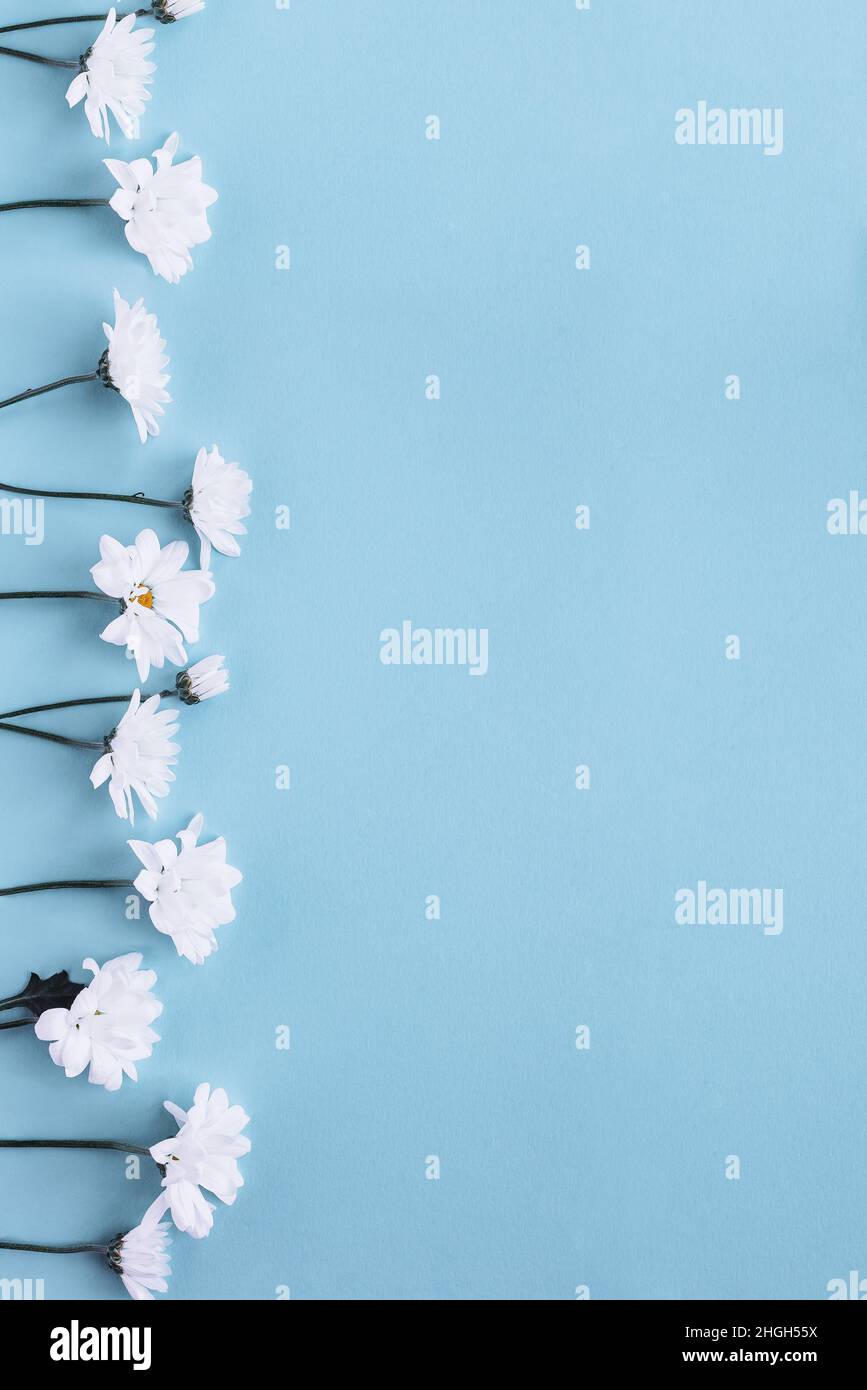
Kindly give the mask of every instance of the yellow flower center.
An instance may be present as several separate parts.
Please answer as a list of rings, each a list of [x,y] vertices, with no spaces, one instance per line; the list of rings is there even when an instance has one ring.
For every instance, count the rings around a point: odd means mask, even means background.
[[[154,598],[153,591],[148,588],[144,588],[139,592],[135,592],[131,597],[131,602],[136,602],[142,606],[149,609],[153,608]]]

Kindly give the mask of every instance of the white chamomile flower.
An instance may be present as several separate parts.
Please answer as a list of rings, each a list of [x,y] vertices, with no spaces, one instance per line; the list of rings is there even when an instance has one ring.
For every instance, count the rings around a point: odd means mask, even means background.
[[[187,1112],[167,1100],[165,1107],[178,1123],[179,1130],[176,1136],[151,1147],[150,1152],[155,1161],[165,1169],[163,1184],[175,1226],[196,1238],[206,1237],[212,1228],[214,1206],[202,1195],[202,1187],[227,1205],[233,1204],[243,1180],[236,1160],[250,1151],[251,1143],[241,1132],[250,1120],[240,1105],[230,1105],[225,1091],[218,1088],[212,1092],[209,1083],[204,1083],[195,1090],[193,1107]]]
[[[160,695],[153,695],[142,703],[140,691],[136,689],[118,726],[106,740],[106,751],[93,767],[89,778],[96,789],[109,780],[109,792],[118,817],[134,822],[133,791],[152,820],[157,818],[156,798],[167,797],[174,775],[170,768],[178,761],[174,755],[181,750],[178,745],[170,741],[178,729],[175,712],[170,710],[160,711]]]
[[[171,1272],[171,1258],[166,1251],[171,1242],[171,1225],[161,1220],[167,1208],[166,1199],[162,1196],[151,1205],[138,1226],[128,1233],[116,1237],[108,1246],[107,1257],[109,1265],[120,1277],[128,1293],[135,1300],[153,1300],[154,1292],[166,1293],[168,1289],[167,1277]]]
[[[113,115],[123,135],[130,139],[139,139],[141,116],[150,97],[149,88],[156,65],[146,59],[153,49],[153,29],[135,30],[136,16],[133,12],[118,20],[113,7],[108,13],[103,30],[81,59],[82,70],[73,80],[65,95],[70,108],[84,100],[86,114],[92,133],[110,143],[109,112]]]
[[[170,23],[191,16],[205,8],[205,0],[154,0],[154,14],[156,19],[163,23]]]
[[[95,370],[68,376],[37,388],[32,388],[0,401],[2,409],[61,388],[96,380],[122,397],[130,407],[142,442],[159,434],[158,417],[164,414],[163,406],[172,400],[165,388],[171,378],[164,370],[170,360],[164,355],[165,343],[160,337],[156,316],[147,313],[141,299],[132,307],[114,290],[115,324],[102,324],[109,345],[100,358]]]
[[[92,982],[81,990],[68,1008],[52,1008],[41,1014],[35,1024],[36,1036],[50,1043],[49,1053],[53,1061],[64,1069],[67,1077],[77,1077],[89,1066],[89,1081],[110,1091],[119,1090],[125,1075],[134,1082],[138,1079],[135,1063],[150,1056],[159,1037],[149,1025],[162,1013],[162,1005],[151,993],[157,977],[154,972],[140,970],[142,955],[133,953],[110,960],[101,968],[90,958],[82,963],[94,976]]]
[[[110,206],[126,223],[126,237],[131,247],[148,258],[155,273],[176,284],[193,265],[190,248],[203,244],[212,236],[205,211],[217,200],[217,192],[202,182],[202,162],[197,156],[177,165],[172,164],[180,142],[177,133],[171,135],[162,148],[154,152],[156,169],[148,159],[139,159],[131,163],[110,159],[103,161],[120,186],[110,200]]]
[[[156,534],[149,528],[137,534],[134,545],[126,546],[106,534],[100,540],[101,560],[90,570],[94,580],[102,592],[121,601],[124,611],[101,632],[102,639],[114,645],[124,646],[135,659],[140,678],[145,681],[152,666],[161,669],[166,660],[177,666],[184,665],[187,657],[181,638],[194,642],[199,638],[199,607],[213,596],[215,588],[211,575],[203,570],[182,570],[190,552],[187,543],[176,541],[162,547]]]
[[[229,674],[224,665],[225,657],[218,655],[214,655],[200,661],[179,674],[176,679],[176,688],[180,699],[184,704],[193,705],[215,697],[229,690]]]
[[[226,844],[222,837],[203,845],[197,843],[203,827],[203,816],[199,814],[177,836],[181,850],[169,839],[155,843],[133,840],[127,842],[144,867],[135,880],[134,887],[150,904],[149,915],[158,931],[171,937],[179,954],[195,964],[200,964],[218,948],[214,929],[233,921],[236,915],[230,891],[242,881],[242,873],[226,863]]]
[[[114,289],[115,325],[103,324],[109,346],[100,361],[99,374],[104,384],[119,393],[130,405],[141,442],[160,433],[157,417],[164,414],[163,406],[172,400],[165,388],[171,378],[164,370],[170,359],[164,355],[165,341],[160,337],[157,318],[146,311],[141,298],[132,307]]]
[[[249,475],[234,462],[226,462],[215,444],[209,453],[203,446],[199,451],[195,462],[191,487],[184,498],[186,511],[200,539],[201,545],[200,563],[204,569],[209,567],[212,547],[222,554],[235,557],[241,554],[235,536],[247,534],[242,520],[251,514],[249,500],[253,485]]]

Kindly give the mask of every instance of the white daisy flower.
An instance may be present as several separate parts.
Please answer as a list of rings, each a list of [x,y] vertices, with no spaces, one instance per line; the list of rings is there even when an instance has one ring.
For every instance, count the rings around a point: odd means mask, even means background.
[[[209,1083],[204,1083],[196,1089],[192,1108],[187,1113],[167,1100],[165,1107],[178,1123],[179,1131],[175,1137],[152,1146],[150,1152],[155,1161],[165,1169],[163,1184],[176,1227],[196,1238],[206,1237],[212,1228],[214,1206],[203,1197],[202,1187],[230,1206],[244,1183],[236,1160],[250,1151],[251,1143],[241,1132],[250,1119],[239,1105],[230,1106],[225,1091],[218,1089],[212,1092]]]
[[[156,930],[171,937],[179,954],[195,964],[200,964],[218,948],[214,929],[233,921],[236,915],[230,891],[242,881],[242,873],[226,863],[226,844],[222,837],[200,847],[197,842],[203,826],[203,816],[199,813],[178,836],[180,851],[169,838],[156,843],[134,840],[127,842],[144,867],[135,880],[134,887],[150,904],[149,913]]]
[[[109,111],[114,116],[123,135],[130,139],[139,139],[140,118],[150,97],[149,90],[156,65],[146,59],[153,49],[153,29],[135,30],[136,14],[129,14],[119,20],[113,7],[109,12],[103,29],[81,60],[82,70],[73,80],[65,95],[70,108],[84,100],[86,114],[92,133],[110,143]]]
[[[209,453],[204,447],[199,450],[195,463],[191,487],[184,498],[187,513],[201,541],[200,562],[203,568],[209,568],[212,546],[222,554],[235,557],[240,554],[240,548],[235,536],[247,534],[242,519],[250,515],[249,499],[252,489],[252,482],[248,474],[235,463],[226,463],[215,444]]]
[[[176,685],[178,696],[183,703],[191,705],[213,698],[229,690],[229,674],[223,664],[225,660],[224,656],[215,655],[202,660],[177,676]]]
[[[99,363],[99,375],[104,384],[119,393],[130,405],[141,442],[160,433],[157,417],[164,414],[163,406],[172,399],[165,389],[171,377],[162,370],[169,364],[169,358],[164,355],[165,341],[160,338],[157,317],[147,313],[140,298],[132,307],[114,290],[115,325],[103,324],[109,346]]]
[[[117,815],[134,823],[133,791],[149,816],[156,820],[157,810],[155,799],[167,796],[175,774],[170,770],[177,760],[174,755],[180,751],[180,746],[170,741],[179,728],[174,711],[160,711],[160,696],[154,694],[142,704],[140,691],[136,689],[118,726],[106,740],[106,751],[93,767],[89,778],[96,789],[110,779],[109,790]]]
[[[179,137],[175,132],[155,154],[156,170],[146,158],[131,163],[110,159],[103,161],[120,186],[110,201],[110,206],[126,223],[126,237],[133,249],[147,256],[155,273],[176,284],[193,265],[190,248],[205,243],[212,236],[205,211],[217,200],[217,192],[202,182],[202,162],[197,156],[177,165],[172,163],[179,144]]]
[[[191,16],[205,8],[205,0],[154,0],[154,15],[161,23],[170,23]]]
[[[127,547],[106,534],[100,540],[101,560],[90,570],[94,580],[102,592],[123,602],[123,612],[101,632],[102,639],[114,645],[124,646],[135,659],[140,678],[145,681],[152,666],[160,669],[167,660],[178,667],[188,659],[180,636],[193,643],[199,636],[199,607],[213,596],[215,588],[211,575],[203,570],[182,570],[190,551],[186,543],[176,541],[162,547],[154,531],[145,528],[136,537],[135,544]]]
[[[168,1206],[164,1196],[157,1199],[146,1212],[139,1225],[127,1234],[117,1236],[108,1247],[107,1256],[110,1267],[118,1274],[131,1297],[136,1300],[153,1300],[154,1292],[168,1292],[167,1277],[171,1272],[171,1258],[166,1251],[171,1242],[171,1225],[161,1220]]]
[[[129,954],[109,961],[101,968],[90,958],[83,961],[84,968],[93,972],[93,981],[81,990],[68,1008],[52,1008],[40,1015],[35,1024],[36,1036],[50,1043],[49,1053],[53,1061],[64,1069],[67,1077],[77,1077],[89,1066],[89,1081],[110,1091],[119,1090],[125,1075],[135,1082],[138,1078],[135,1062],[151,1056],[153,1044],[160,1038],[149,1025],[162,1013],[162,1005],[151,993],[157,977],[154,972],[140,970],[141,954]]]

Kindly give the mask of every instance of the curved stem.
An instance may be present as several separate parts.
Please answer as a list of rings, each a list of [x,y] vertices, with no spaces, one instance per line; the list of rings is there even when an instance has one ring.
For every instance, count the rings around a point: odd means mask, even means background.
[[[0,1030],[6,1030],[28,1026],[33,1027],[33,1019],[23,1019],[0,1023]]]
[[[0,34],[68,24],[90,22],[104,22],[108,15],[104,12],[100,14],[91,14],[23,22],[16,23],[0,27]],[[142,18],[154,14],[153,7],[140,8],[135,11],[136,16]],[[125,15],[118,15],[118,20],[123,19]]]
[[[109,1246],[102,1244],[82,1244],[61,1246],[0,1241],[0,1249],[24,1252],[30,1252],[56,1254],[69,1254],[92,1253],[107,1255]]]
[[[14,1140],[0,1139],[0,1148],[17,1149],[43,1148],[48,1149],[105,1150],[150,1157],[150,1151],[146,1148],[122,1141],[96,1140],[63,1140],[29,1139]]]
[[[105,751],[105,744],[103,740],[98,742],[78,740],[61,735],[33,729],[10,723],[0,722],[0,730],[48,741],[79,749]]]
[[[186,504],[182,501],[166,500],[150,498],[142,494],[118,494],[98,492],[60,491],[34,489],[10,484],[0,483],[0,491],[26,496],[56,499],[101,500],[124,502],[139,505],[175,509],[182,509]]]
[[[56,68],[75,70],[79,71],[81,67],[80,59],[70,60],[53,59],[44,56],[10,48],[0,47],[0,55],[10,56],[35,63]]]
[[[52,881],[18,886],[0,889],[0,897],[20,895],[44,891],[68,889],[99,889],[130,888],[134,886],[133,880],[67,880],[65,881]]]
[[[0,600],[45,599],[79,599],[116,603],[120,601],[100,592],[92,591],[11,591],[0,593]]]
[[[0,720],[5,720],[43,712],[86,706],[119,703],[129,703],[132,697],[131,693],[123,695],[113,695],[57,702],[19,709],[7,712],[0,713]],[[178,698],[179,691],[174,689],[158,692],[161,699]],[[144,699],[150,698],[145,694]]]
[[[53,391],[69,385],[83,383],[98,379],[99,375],[98,369],[90,373],[68,377],[38,388],[32,388],[0,402],[0,409],[27,399]],[[0,48],[0,54],[10,51]]]
[[[0,204],[0,213],[18,210],[45,208],[80,208],[109,206],[111,202],[107,199],[85,198],[78,199],[43,199],[19,201]]]

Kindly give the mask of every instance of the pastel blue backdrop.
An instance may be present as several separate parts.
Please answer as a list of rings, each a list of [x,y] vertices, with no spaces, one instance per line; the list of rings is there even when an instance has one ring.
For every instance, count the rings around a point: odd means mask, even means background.
[[[231,697],[183,713],[178,781],[155,826],[142,815],[136,835],[171,836],[200,808],[246,876],[218,955],[196,971],[143,921],[126,923],[122,894],[65,894],[0,903],[0,995],[28,976],[140,948],[159,973],[163,1042],[119,1095],[66,1079],[27,1029],[0,1038],[0,1129],[4,1135],[113,1136],[148,1143],[172,1133],[163,1098],[186,1104],[199,1080],[222,1084],[252,1115],[245,1188],[205,1243],[176,1239],[173,1298],[397,1299],[569,1299],[585,1284],[594,1298],[824,1297],[827,1280],[867,1266],[864,1232],[864,676],[866,540],[826,534],[825,502],[864,484],[867,299],[867,7],[793,0],[597,0],[583,13],[569,0],[291,0],[209,1],[206,13],[157,34],[157,75],[140,142],[103,147],[63,100],[68,75],[0,58],[1,198],[110,194],[101,158],[147,155],[175,128],[221,194],[193,272],[176,288],[154,278],[109,210],[19,213],[0,218],[0,396],[96,364],[114,286],[157,312],[172,360],[172,404],[159,440],[140,448],[127,409],[97,386],[72,388],[0,415],[2,481],[180,495],[199,445],[216,442],[255,476],[254,514],[240,560],[213,559],[217,585],[194,656],[226,652],[234,676]],[[0,881],[133,872],[126,827],[88,781],[89,755],[0,734]],[[128,1181],[120,1156],[0,1153],[0,1235],[10,1239],[91,1240],[132,1226],[158,1191],[155,1174]],[[124,654],[99,642],[100,613],[84,604],[3,605],[1,707],[133,686]],[[117,505],[54,504],[41,548],[0,538],[0,588],[87,586],[102,530],[128,541],[147,523],[166,540],[185,534],[181,520]],[[784,932],[675,926],[673,893],[698,881],[785,889]],[[677,146],[673,113],[699,102],[785,108],[785,152]],[[378,633],[409,618],[421,626],[487,626],[491,671],[382,667]],[[0,1277],[45,1278],[47,1297],[125,1298],[120,1282],[95,1259],[0,1256]],[[77,54],[96,26],[28,37],[43,53]],[[51,727],[98,737],[109,719],[86,710]],[[81,0],[44,0],[44,13],[75,13]],[[591,790],[574,790],[575,764],[591,766]],[[724,399],[727,374],[742,376],[742,400]],[[441,921],[425,920],[426,895],[441,895]],[[591,270],[574,269],[576,244],[590,245]],[[743,642],[740,662],[723,659],[729,633]],[[577,504],[591,506],[591,530],[574,529]],[[723,1178],[728,1154],[744,1165],[740,1182]],[[277,246],[291,247],[291,270],[275,269]],[[440,1157],[440,1181],[425,1179],[426,1156]],[[424,138],[429,114],[441,118],[441,140]],[[10,22],[35,8],[3,0]]]

